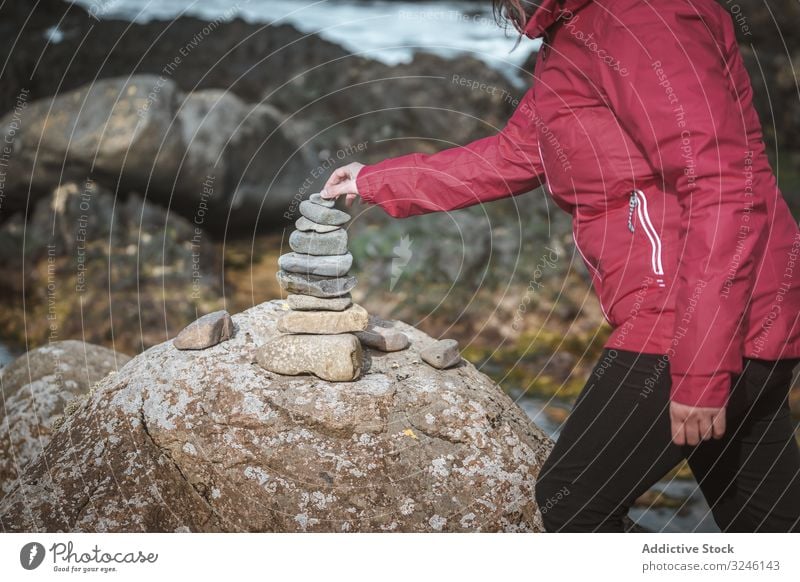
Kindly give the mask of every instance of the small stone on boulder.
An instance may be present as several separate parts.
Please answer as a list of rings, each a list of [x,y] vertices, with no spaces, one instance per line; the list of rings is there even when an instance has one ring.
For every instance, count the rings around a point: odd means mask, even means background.
[[[216,345],[231,338],[233,331],[233,326],[230,314],[224,310],[220,310],[201,317],[183,329],[173,341],[174,347],[180,350],[202,350]]]
[[[367,311],[361,306],[355,304],[342,312],[320,311],[290,311],[281,316],[278,320],[277,326],[279,331],[289,333],[312,334],[333,334],[350,333],[364,330],[368,327],[369,316]]]
[[[355,334],[363,345],[384,352],[393,352],[402,350],[407,348],[410,342],[408,336],[401,332],[392,329],[373,326]]]
[[[291,293],[311,295],[315,297],[326,298],[338,297],[347,294],[354,288],[357,283],[357,279],[353,276],[337,278],[314,276],[307,276],[296,273],[292,273],[280,270],[276,273],[277,279],[282,289]]]
[[[300,203],[299,208],[302,215],[312,221],[323,225],[340,226],[348,222],[351,218],[349,214],[334,208],[327,208],[321,205],[312,202],[308,200],[305,200]]]
[[[420,355],[423,360],[430,365],[438,369],[445,369],[458,364],[461,360],[458,343],[455,339],[445,339],[434,342],[420,351]]]
[[[357,338],[351,334],[339,334],[337,335],[281,335],[270,340],[258,349],[256,356],[257,363],[268,371],[283,375],[291,375],[312,374],[326,381],[354,381],[359,377],[363,364],[363,351]]]
[[[319,256],[290,252],[279,257],[279,266],[283,271],[298,273],[305,275],[314,275],[332,277],[340,277],[346,275],[351,268],[353,259],[352,254],[348,253],[343,255]]]
[[[287,298],[288,305],[291,309],[301,311],[314,311],[318,310],[325,311],[343,311],[352,305],[352,298],[349,294],[338,297],[326,299],[307,295],[289,294]]]
[[[306,232],[311,231],[319,233],[326,233],[342,229],[338,226],[318,224],[301,215],[295,223],[295,227],[297,230]]]
[[[292,250],[298,253],[313,255],[345,255],[348,251],[348,236],[345,230],[339,228],[334,231],[327,233],[305,232],[298,230],[292,232],[289,239],[289,243]]]

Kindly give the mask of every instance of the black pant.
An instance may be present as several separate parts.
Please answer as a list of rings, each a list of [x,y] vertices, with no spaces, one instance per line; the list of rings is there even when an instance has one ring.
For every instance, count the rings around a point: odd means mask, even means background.
[[[743,371],[735,376],[726,412],[726,431],[723,439],[704,441],[695,446],[679,446],[671,441],[669,406],[670,376],[666,357],[606,348],[579,396],[552,451],[542,467],[536,487],[536,498],[547,531],[624,531],[623,520],[634,501],[685,458],[689,464],[721,530],[741,532],[771,531],[776,532],[800,531],[800,451],[794,437],[787,397],[793,370],[800,358],[771,361],[745,358]]]

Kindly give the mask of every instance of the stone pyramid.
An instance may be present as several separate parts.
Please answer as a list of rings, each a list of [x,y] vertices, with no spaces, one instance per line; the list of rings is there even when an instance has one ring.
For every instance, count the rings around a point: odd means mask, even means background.
[[[354,381],[360,376],[363,366],[363,345],[386,353],[406,349],[411,343],[406,335],[389,327],[370,324],[370,316],[364,308],[352,302],[351,293],[358,281],[349,272],[354,259],[348,249],[348,235],[344,227],[351,218],[349,214],[334,207],[336,201],[323,199],[318,192],[299,204],[301,216],[295,223],[296,230],[290,234],[289,244],[292,251],[279,257],[278,281],[287,294],[287,311],[277,321],[278,335],[259,349],[258,363],[267,370],[284,375],[313,374],[327,381]],[[420,352],[421,359],[437,368],[451,367],[461,361],[456,340],[443,340],[434,343]]]
[[[278,321],[278,330],[283,334],[273,340],[261,351],[260,364],[273,372],[284,374],[311,373],[329,381],[353,381],[360,375],[363,363],[363,353],[360,340],[354,333],[366,330],[369,322],[367,310],[352,302],[350,291],[356,286],[356,278],[348,274],[354,260],[348,249],[348,234],[343,227],[351,218],[349,214],[333,207],[336,201],[323,199],[319,194],[314,194],[300,204],[301,217],[297,221],[289,239],[292,252],[280,256],[277,278],[282,288],[288,292],[287,302],[289,309]]]

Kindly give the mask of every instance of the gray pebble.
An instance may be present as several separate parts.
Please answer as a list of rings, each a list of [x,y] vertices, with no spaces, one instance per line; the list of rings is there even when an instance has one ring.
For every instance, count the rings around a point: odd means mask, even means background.
[[[312,202],[308,200],[304,200],[300,204],[299,208],[302,215],[312,221],[323,225],[340,226],[348,222],[351,218],[349,214],[334,208],[329,208]]]
[[[373,327],[369,327],[368,329],[355,333],[363,345],[384,352],[390,352],[399,351],[407,348],[410,342],[408,336],[401,332],[389,328]]]
[[[289,239],[289,244],[292,250],[298,253],[314,255],[342,255],[347,253],[348,243],[348,236],[346,231],[340,228],[328,233],[305,232],[297,230],[292,232]]]
[[[173,341],[174,347],[180,350],[200,350],[209,348],[231,338],[233,331],[233,325],[231,317],[227,311],[220,310],[201,317],[183,329]]]
[[[330,277],[341,277],[347,274],[352,265],[353,256],[349,253],[343,255],[321,256],[292,252],[283,255],[279,257],[279,267],[285,271],[307,275],[314,275]]]
[[[438,369],[445,369],[458,364],[461,360],[458,343],[455,339],[446,339],[437,341],[421,350],[420,355],[423,360],[430,365]]]
[[[336,199],[326,199],[321,196],[321,192],[310,195],[309,200],[314,203],[329,208],[333,208],[335,205]]]
[[[296,273],[285,272],[281,270],[277,272],[276,277],[282,289],[291,293],[309,295],[324,298],[338,297],[348,293],[357,285],[357,280],[354,276],[350,276],[338,278],[314,276],[307,276]]]

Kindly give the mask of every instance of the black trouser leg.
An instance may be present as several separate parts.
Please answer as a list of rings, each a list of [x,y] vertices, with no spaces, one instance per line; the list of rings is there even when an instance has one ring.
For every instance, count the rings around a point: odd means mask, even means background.
[[[687,456],[690,465],[710,506],[716,522],[722,531],[741,532],[769,531],[774,532],[800,531],[800,454],[795,437],[788,401],[788,390],[792,377],[792,370],[798,360],[784,360],[776,362],[760,360],[745,360],[744,370],[735,380],[726,414],[726,437],[718,441],[707,441],[691,450]]]
[[[728,425],[724,439],[706,441],[695,447],[680,447],[671,442],[669,414],[669,368],[662,356],[606,349],[580,394],[554,448],[540,472],[536,496],[547,531],[623,531],[622,520],[635,500],[684,458],[688,458],[722,531],[796,531],[800,509],[800,455],[794,436],[786,398],[793,365],[799,360],[784,360],[777,363],[746,359],[744,372],[735,378],[726,417]]]
[[[623,518],[634,501],[683,459],[682,448],[671,442],[668,408],[668,392],[661,377],[650,390],[646,381],[652,374],[660,356],[606,349],[580,394],[551,453],[541,469],[536,488],[536,497],[547,531],[623,531]],[[668,368],[661,373],[668,377]]]

